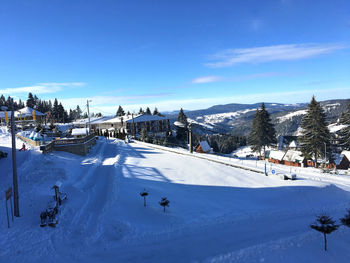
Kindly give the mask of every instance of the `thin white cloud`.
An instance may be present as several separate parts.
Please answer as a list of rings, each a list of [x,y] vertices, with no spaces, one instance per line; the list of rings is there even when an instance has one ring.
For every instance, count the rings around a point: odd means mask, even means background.
[[[286,75],[286,73],[271,72],[266,72],[264,73],[260,73],[244,75],[231,77],[215,76],[205,76],[194,79],[190,82],[193,84],[211,83],[214,82],[224,82],[222,81],[229,82],[234,82],[248,80],[259,78],[278,76]]]
[[[101,112],[105,115],[113,115],[117,111],[118,105],[122,105],[125,111],[137,112],[141,106],[144,109],[149,106],[152,110],[155,106],[161,111],[170,111],[182,108],[189,110],[201,109],[220,104],[239,103],[246,103],[269,102],[284,103],[288,104],[309,102],[314,94],[317,100],[335,99],[341,97],[350,97],[350,87],[345,88],[320,89],[302,90],[296,90],[284,92],[264,92],[241,95],[233,96],[201,98],[188,98],[184,99],[168,97],[160,100],[156,98],[147,100],[139,98],[138,100],[122,100],[129,97],[98,97],[82,98],[60,99],[60,101],[66,109],[74,109],[78,105],[83,109],[85,108],[86,100],[91,98],[90,109],[91,112]]]
[[[65,82],[63,83],[54,82],[50,83],[39,83],[35,85],[31,86],[20,87],[14,88],[0,89],[0,94],[9,94],[24,93],[28,93],[30,92],[34,94],[40,94],[55,93],[62,90],[65,87],[71,87],[69,88],[76,87],[81,87],[85,85],[85,83],[81,82]]]
[[[205,64],[208,67],[216,68],[232,66],[242,63],[261,63],[275,61],[290,61],[303,59],[313,57],[319,55],[330,53],[336,50],[347,48],[345,45],[339,44],[291,44],[287,45],[281,45],[260,47],[239,49],[231,49],[225,50],[212,56],[213,61]]]
[[[217,82],[224,81],[225,79],[225,77],[217,76],[202,76],[204,77],[200,77],[192,80],[191,83],[196,84],[209,83],[213,82]]]

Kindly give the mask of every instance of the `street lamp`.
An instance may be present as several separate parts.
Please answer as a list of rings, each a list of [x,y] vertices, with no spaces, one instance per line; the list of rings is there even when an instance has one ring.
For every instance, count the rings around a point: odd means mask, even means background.
[[[324,158],[324,167],[326,167],[326,142],[324,142],[325,149],[324,147],[325,152],[323,153],[325,153]]]
[[[189,147],[190,153],[193,153],[192,138],[192,123],[189,123],[187,128],[186,125],[184,123],[177,121],[176,122],[175,120],[174,125],[178,127],[187,129],[188,130],[189,140],[189,145],[190,145]]]
[[[88,118],[88,125],[89,131],[88,129],[88,134],[90,134],[90,121],[89,106],[89,102],[92,102],[92,100],[87,100],[87,104]]]

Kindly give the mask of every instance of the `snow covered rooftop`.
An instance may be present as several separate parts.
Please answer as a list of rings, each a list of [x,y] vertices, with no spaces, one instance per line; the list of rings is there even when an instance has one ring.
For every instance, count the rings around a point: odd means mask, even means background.
[[[305,159],[302,155],[302,152],[293,150],[288,150],[284,156],[283,159],[285,161],[297,162],[301,162]]]
[[[34,111],[35,111],[35,115],[38,116],[42,116],[46,115],[42,113],[29,107],[27,107],[20,109],[15,112],[15,117],[25,117],[32,116],[33,112]]]
[[[74,128],[76,129],[72,129],[72,135],[74,136],[87,135],[89,131],[89,128]]]
[[[142,115],[134,116],[134,120],[132,119],[132,115],[125,115],[120,117],[116,117],[103,122],[104,123],[114,123],[121,122],[122,118],[123,120],[123,122],[131,123],[134,121],[135,123],[140,122],[155,121],[164,120],[168,119],[168,118],[156,115],[152,115],[144,114]]]
[[[211,148],[208,143],[207,141],[201,141],[200,144],[201,147],[204,152],[208,152],[212,149]]]
[[[284,157],[285,153],[284,151],[271,150],[270,153],[269,158],[282,161],[283,157]]]
[[[344,150],[340,153],[346,156],[349,161],[350,161],[350,151],[348,151]]]
[[[294,140],[289,144],[289,148],[297,148],[298,147],[298,143]]]

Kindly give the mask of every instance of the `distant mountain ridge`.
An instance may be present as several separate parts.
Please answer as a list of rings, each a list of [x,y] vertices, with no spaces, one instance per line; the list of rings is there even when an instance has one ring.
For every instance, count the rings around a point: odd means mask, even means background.
[[[248,135],[251,129],[251,125],[256,109],[260,108],[262,103],[246,104],[230,103],[232,104],[219,105],[215,105],[206,109],[190,111],[185,112],[186,115],[193,124],[195,132],[204,134],[229,133],[237,135]],[[275,124],[275,128],[278,135],[296,135],[301,120],[306,111],[308,103],[289,104],[273,103],[265,103],[265,107],[270,114],[272,122]],[[335,100],[328,100],[320,102],[326,114],[327,120],[330,124],[335,123],[340,116],[341,113],[345,111],[350,101],[350,99],[339,99]],[[173,112],[167,115],[173,123],[176,120],[178,112]]]

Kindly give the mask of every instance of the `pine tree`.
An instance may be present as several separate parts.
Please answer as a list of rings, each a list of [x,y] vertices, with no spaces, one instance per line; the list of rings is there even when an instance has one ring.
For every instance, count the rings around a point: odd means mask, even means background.
[[[342,224],[345,226],[350,227],[350,208],[349,210],[348,208],[347,213],[344,217],[340,219]]]
[[[316,230],[324,234],[325,251],[327,251],[327,239],[326,235],[329,234],[338,229],[339,225],[336,225],[334,220],[327,215],[318,215],[315,223],[310,225],[311,228]]]
[[[185,138],[186,138],[186,132],[188,124],[187,117],[184,113],[182,108],[181,108],[178,115],[177,120],[185,125],[185,128],[180,127],[176,127],[177,129],[176,135],[177,139],[182,140]]]
[[[58,102],[57,98],[55,98],[52,110],[52,117],[56,120],[58,120],[60,116],[59,115],[59,111]]]
[[[149,107],[147,107],[146,110],[146,114],[148,115],[152,115],[151,111]]]
[[[141,139],[143,142],[147,141],[148,134],[146,128],[142,128],[141,131]]]
[[[153,112],[153,115],[159,115],[160,114],[156,106]]]
[[[123,110],[122,106],[119,105],[117,112],[116,111],[116,116],[121,117],[119,116],[124,116],[125,114],[124,110]]]
[[[340,119],[340,123],[344,125],[346,125],[347,126],[342,129],[341,128],[339,139],[341,147],[347,150],[350,150],[350,104],[349,102],[347,109],[347,111],[342,113]]]
[[[29,93],[28,96],[28,98],[26,102],[26,106],[32,108],[34,108],[35,105],[35,101],[32,93]]]
[[[138,113],[139,114],[144,114],[145,113],[142,108],[141,106]]]
[[[303,154],[306,158],[315,158],[315,164],[317,168],[317,159],[322,156],[322,153],[324,153],[325,145],[326,143],[326,149],[330,150],[330,135],[325,119],[325,114],[320,104],[316,101],[314,95],[311,101],[308,106],[307,111],[302,120],[300,126],[302,129],[302,134],[299,138],[300,147]]]
[[[82,111],[79,106],[80,105],[77,105],[76,110],[76,119],[80,119],[81,117]]]
[[[253,151],[258,152],[261,156],[261,150],[263,150],[265,158],[266,147],[271,146],[276,143],[276,133],[268,112],[266,111],[264,103],[262,103],[261,110],[257,109],[253,119],[252,125],[252,129],[249,135],[248,139],[248,143],[251,147]]]

